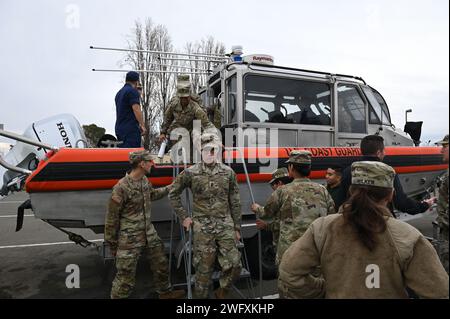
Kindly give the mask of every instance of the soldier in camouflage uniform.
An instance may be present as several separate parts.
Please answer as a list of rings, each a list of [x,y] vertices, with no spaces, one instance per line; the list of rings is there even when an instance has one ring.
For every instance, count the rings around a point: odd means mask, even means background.
[[[443,179],[439,190],[438,207],[438,213],[437,220],[439,227],[438,249],[438,253],[442,263],[448,274],[449,270],[449,220],[449,173],[448,168]],[[449,135],[446,135],[442,141],[437,143],[442,146],[443,161],[447,164],[449,163]]]
[[[276,216],[270,217],[264,217],[256,220],[257,228],[260,229],[264,229],[272,232],[273,244],[275,248],[278,246],[278,242],[280,231],[280,227],[279,214],[274,215]],[[291,182],[292,180],[289,176],[287,168],[283,167],[276,170],[272,173],[272,178],[269,183],[274,192],[281,186],[285,185]],[[264,206],[255,205],[255,209],[254,213],[258,215],[264,215]]]
[[[395,173],[393,168],[383,163],[374,161],[359,161],[351,164],[351,178],[350,197],[339,213],[316,219],[299,239],[292,244],[284,254],[279,267],[279,274],[278,288],[281,298],[323,298],[358,299],[366,298],[373,299],[408,299],[408,288],[418,297],[428,299],[449,298],[449,278],[439,260],[438,256],[429,241],[414,227],[393,217],[388,206],[394,195]],[[321,276],[316,278],[311,271],[321,268]]]
[[[195,270],[195,286],[194,297],[203,299],[207,298],[215,261],[217,256],[221,269],[220,288],[215,292],[216,298],[225,298],[234,280],[239,277],[241,268],[240,255],[236,243],[240,240],[241,212],[239,189],[234,171],[220,161],[221,157],[220,145],[215,142],[215,137],[209,134],[205,134],[201,136],[202,154],[202,162],[192,166],[184,171],[177,177],[169,194],[169,198],[174,209],[186,229],[193,227],[193,262]],[[185,188],[190,188],[193,195],[193,208],[192,217],[188,216],[182,205],[180,196]]]
[[[190,134],[193,129],[193,120],[200,120],[203,129],[214,128],[214,125],[209,121],[206,113],[201,106],[201,98],[197,95],[191,93],[191,86],[188,75],[179,75],[177,81],[177,96],[171,99],[164,114],[163,124],[161,125],[160,136],[159,138],[161,142],[169,137],[170,137],[170,132],[177,128],[184,127]]]
[[[133,169],[114,186],[108,206],[105,223],[105,242],[110,246],[112,254],[116,257],[116,265],[117,273],[112,285],[111,295],[112,299],[129,297],[135,285],[135,275],[137,263],[140,255],[145,254],[148,258],[153,275],[156,289],[161,299],[172,298],[180,298],[184,296],[184,291],[172,291],[169,282],[169,267],[163,244],[151,222],[151,202],[167,195],[171,186],[154,189],[145,175],[150,173],[153,163],[153,158],[147,150],[130,152],[129,158]]]
[[[310,181],[307,177],[309,176],[311,169],[311,152],[303,150],[294,150],[289,154],[288,167],[289,175],[294,179],[291,183],[280,187],[271,195],[264,207],[264,212],[259,216],[275,216],[279,213],[280,223],[280,233],[277,251],[276,261],[278,265],[287,248],[295,241],[300,238],[312,222],[319,217],[335,213],[334,204],[333,200],[324,186]],[[259,204],[252,204],[252,211],[258,210]]]

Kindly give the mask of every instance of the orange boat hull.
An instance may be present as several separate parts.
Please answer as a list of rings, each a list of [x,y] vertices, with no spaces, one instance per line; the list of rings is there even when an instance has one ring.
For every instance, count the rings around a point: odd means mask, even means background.
[[[37,192],[44,192],[90,190],[111,189],[129,168],[128,159],[129,152],[136,149],[79,149],[63,148],[38,165],[39,166],[26,181],[26,191],[30,193]],[[251,182],[260,183],[269,181],[272,175],[268,172],[261,173],[262,167],[267,167],[270,160],[275,160],[278,166],[284,166],[290,152],[295,149],[306,149],[312,152],[312,179],[323,179],[328,166],[332,164],[349,165],[361,156],[359,148],[319,147],[321,148],[245,148],[243,153]],[[393,167],[398,174],[404,174],[447,170],[448,166],[442,163],[441,149],[437,147],[387,147],[385,162]],[[173,179],[173,166],[157,165],[149,178],[154,186],[162,186],[170,184]],[[225,163],[230,159],[238,159],[236,163],[232,162],[231,166],[237,174],[239,182],[245,182],[245,175],[243,165],[239,163],[240,155],[238,151],[228,151],[223,154]]]

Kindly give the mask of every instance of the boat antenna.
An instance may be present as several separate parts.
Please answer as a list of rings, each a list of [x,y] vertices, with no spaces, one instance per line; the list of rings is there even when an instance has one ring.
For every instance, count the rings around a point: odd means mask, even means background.
[[[164,74],[192,74],[205,75],[209,75],[213,72],[211,71],[207,71],[203,72],[201,71],[195,72],[175,71],[152,70],[135,70],[115,69],[97,69],[93,68],[92,71],[97,72],[128,72],[132,71],[145,73]]]
[[[223,60],[229,60],[227,59],[229,58],[224,55],[210,54],[188,53],[182,53],[163,51],[150,50],[136,49],[124,49],[120,48],[102,47],[90,46],[90,49],[99,50],[115,51],[128,52],[138,52],[154,54],[161,54],[172,55],[193,57],[206,58],[213,58]]]

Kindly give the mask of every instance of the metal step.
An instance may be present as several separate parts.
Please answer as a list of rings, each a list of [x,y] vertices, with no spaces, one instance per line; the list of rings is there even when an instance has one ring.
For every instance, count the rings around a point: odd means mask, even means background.
[[[241,275],[240,273],[239,279],[243,279],[250,278],[250,273],[247,269],[243,268],[241,270]],[[212,279],[214,282],[219,281],[221,273],[221,271],[214,271],[212,277]]]
[[[247,269],[243,268],[241,269],[241,273],[238,280],[243,279],[247,279],[251,278],[250,273]],[[218,282],[220,279],[221,271],[214,271],[212,275],[212,281],[214,282]],[[186,287],[187,285],[187,283],[186,282],[182,283],[175,284],[172,286],[181,287],[179,286]],[[191,277],[191,285],[194,286],[195,284],[195,275],[194,273]]]

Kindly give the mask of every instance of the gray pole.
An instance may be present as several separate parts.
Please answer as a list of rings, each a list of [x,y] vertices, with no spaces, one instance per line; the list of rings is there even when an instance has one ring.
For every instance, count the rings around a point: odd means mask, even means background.
[[[244,155],[241,149],[237,147],[225,147],[225,150],[237,150],[241,158],[243,165],[244,170],[246,177],[247,184],[249,191],[252,203],[252,204],[256,204],[254,197],[248,172],[247,167],[245,161]],[[258,230],[258,245],[259,267],[259,283],[260,299],[263,299],[262,284],[263,280],[262,275],[262,243],[261,232],[262,231]]]
[[[202,71],[196,72],[173,71],[150,70],[134,70],[114,69],[97,69],[93,68],[92,71],[97,72],[127,72],[131,71],[147,73],[162,74],[200,74],[209,75],[213,72],[204,71],[203,73]]]
[[[0,136],[2,136],[31,145],[39,147],[45,149],[56,151],[59,149],[58,147],[36,141],[36,140],[28,138],[18,134],[6,131],[0,129]]]
[[[209,54],[189,53],[178,53],[174,52],[158,51],[150,50],[128,49],[114,48],[102,47],[98,47],[90,46],[90,49],[103,50],[115,51],[130,52],[138,52],[154,54],[164,54],[169,55],[194,57],[203,58],[229,59],[226,56],[222,55]]]
[[[408,122],[408,113],[411,113],[412,111],[412,109],[407,109],[405,112],[405,123]]]
[[[190,225],[190,226],[188,230],[188,262],[187,266],[188,266],[188,299],[192,299],[192,289],[191,285],[192,269],[192,236],[193,238],[192,229],[193,225]],[[192,219],[192,214],[190,204],[189,190],[186,187],[186,201],[188,217]],[[187,157],[185,148],[183,146],[182,150],[184,169],[185,172],[187,168]]]
[[[22,174],[28,175],[32,173],[32,171],[18,167],[16,167],[10,164],[4,160],[3,159],[1,155],[0,157],[0,166],[2,166],[11,171]]]

